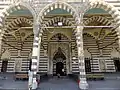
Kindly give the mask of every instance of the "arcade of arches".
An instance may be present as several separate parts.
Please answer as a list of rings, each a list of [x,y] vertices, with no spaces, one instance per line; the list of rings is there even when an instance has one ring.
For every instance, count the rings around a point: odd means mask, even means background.
[[[97,72],[116,72],[120,71],[120,64],[119,37],[119,28],[107,27],[105,26],[112,26],[119,25],[118,19],[109,10],[108,12],[96,6],[97,7],[91,7],[94,9],[87,10],[84,14],[80,22],[77,16],[76,12],[72,12],[74,11],[74,7],[69,10],[69,6],[64,8],[64,2],[63,4],[59,3],[61,4],[53,4],[53,6],[49,7],[43,11],[41,10],[38,18],[39,20],[34,21],[35,16],[26,8],[22,5],[20,10],[12,12],[9,16],[6,16],[4,26],[3,36],[0,38],[1,46],[1,55],[0,68],[1,72],[28,72],[28,70],[30,70],[34,72],[38,72],[41,74],[55,75],[59,73],[61,75],[75,74],[79,74],[81,70],[84,79],[85,71],[86,73]],[[87,27],[82,27],[84,26],[89,26]],[[35,22],[39,22],[39,24],[37,23]],[[33,78],[35,78],[34,75]],[[75,27],[70,27],[73,26]]]

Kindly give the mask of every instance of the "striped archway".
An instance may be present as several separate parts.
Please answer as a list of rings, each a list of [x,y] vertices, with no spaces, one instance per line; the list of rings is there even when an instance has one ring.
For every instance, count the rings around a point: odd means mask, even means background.
[[[83,21],[84,25],[88,25],[90,23],[94,21],[96,21],[108,26],[109,24],[109,26],[114,24],[112,22],[112,21],[105,18],[106,17],[98,16],[93,16],[93,17],[86,19],[88,20]]]
[[[91,9],[94,8],[98,8],[102,9],[106,11],[111,15],[115,22],[115,23],[119,25],[120,23],[120,15],[118,9],[117,9],[112,5],[102,0],[103,1],[99,0],[90,0],[89,5],[85,12],[86,12]]]
[[[6,27],[8,30],[6,31],[10,30],[9,31],[13,28],[19,24],[22,24],[23,22],[28,24],[32,26],[33,24],[34,23],[30,20],[24,17],[20,17],[18,18],[11,22],[10,21]]]
[[[104,24],[102,25],[110,26],[114,26],[116,24],[114,22],[104,17],[100,16],[94,16],[90,18],[88,18],[88,19],[84,21],[84,25],[86,25],[86,26],[94,21],[100,23]],[[116,33],[117,35],[116,30],[114,30],[114,27],[112,28],[111,29],[111,33]],[[109,34],[109,33],[108,32],[108,34]]]
[[[16,49],[17,50],[22,49],[23,48],[22,43],[23,45],[23,42],[21,38],[22,38],[22,33],[20,31],[20,27],[16,28],[18,26],[20,25],[18,24],[26,23],[28,25],[32,26],[33,24],[33,22],[28,19],[24,17],[20,17],[15,19],[11,22],[7,23],[7,25],[5,27],[4,34],[2,40],[3,43],[11,47]],[[9,42],[6,40],[12,40],[8,38],[10,38],[10,36],[12,36],[16,39],[14,41],[15,45],[13,45]],[[17,30],[14,30],[15,27]],[[19,46],[16,46],[17,45]]]
[[[66,25],[69,26],[74,26],[75,24],[75,23],[71,21],[67,18],[62,17],[58,16],[56,17],[55,17],[47,21],[43,22],[43,25],[41,26],[46,27],[53,26],[55,24],[53,23],[59,22],[63,22],[61,23],[65,24],[66,27]],[[49,30],[46,28],[42,29],[45,30]]]
[[[67,19],[68,18],[61,17],[57,16],[59,17],[55,17],[51,19],[50,20],[45,22],[46,27],[47,26],[50,26],[54,24],[54,23],[59,21],[65,23],[67,25],[72,26],[74,24]]]
[[[102,0],[103,1],[99,0],[89,0],[89,5],[86,10],[85,12],[86,12],[91,9],[94,8],[99,8],[104,10],[108,12],[112,17],[117,25],[115,28],[112,29],[117,32],[118,38],[120,38],[119,35],[120,37],[120,13],[118,9],[115,9],[117,8],[112,5]],[[84,12],[84,14],[85,14],[85,13]],[[120,43],[120,40],[119,41]],[[120,46],[120,45],[119,44],[119,46]]]
[[[29,3],[19,2],[17,3],[15,5],[15,3],[9,6],[3,10],[0,14],[0,27],[3,27],[5,23],[4,21],[8,15],[9,16],[12,12],[19,10],[21,10],[22,7],[24,7],[28,9],[31,13],[34,19],[36,16],[35,10],[31,7]]]
[[[72,7],[71,5],[67,3],[62,1],[63,2],[59,1],[56,1],[58,2],[54,2],[50,4],[49,4],[43,8],[39,14],[38,15],[37,22],[41,24],[43,22],[44,16],[48,15],[46,14],[53,10],[57,9],[57,8],[65,10],[72,15],[77,25],[78,21],[77,16],[78,18],[78,16],[76,11],[74,7],[73,9],[73,5]]]
[[[4,31],[5,33],[4,32],[4,37],[6,37],[6,35],[10,34],[14,34],[14,32],[19,32],[19,27],[18,30],[13,31],[12,29],[13,29],[20,24],[25,23],[31,26],[33,26],[33,22],[30,20],[24,17],[20,17],[16,19],[11,22],[9,22],[6,26]]]

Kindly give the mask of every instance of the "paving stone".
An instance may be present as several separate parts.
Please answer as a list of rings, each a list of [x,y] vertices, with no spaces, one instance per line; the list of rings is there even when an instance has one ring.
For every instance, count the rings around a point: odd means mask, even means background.
[[[80,90],[77,83],[74,81],[68,78],[59,78],[61,79],[55,78],[53,78],[49,80],[44,82],[41,82],[39,86],[38,90]],[[107,74],[106,73],[105,78],[107,78],[107,79],[99,81],[88,81],[89,87],[89,89],[87,90],[120,90],[120,74]],[[23,81],[21,80],[15,81],[13,76],[15,75],[11,74],[5,75],[7,74],[4,75],[7,79],[0,79],[0,90],[29,90],[27,89],[28,87],[28,81]],[[0,74],[0,76],[4,76],[3,75],[4,74]],[[111,78],[113,79],[110,79]]]

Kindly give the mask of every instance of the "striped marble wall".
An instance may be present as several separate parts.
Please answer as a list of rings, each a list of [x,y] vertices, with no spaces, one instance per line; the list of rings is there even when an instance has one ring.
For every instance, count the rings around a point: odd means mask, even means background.
[[[102,48],[102,57],[98,57],[100,56],[100,51],[99,53],[98,47],[96,43],[95,37],[89,34],[85,34],[83,35],[84,43],[84,51],[86,48],[91,55],[91,61],[90,59],[91,64],[91,68],[92,72],[114,72],[115,70],[115,68],[113,60],[111,58],[111,52],[113,48],[113,47],[118,49],[118,45],[117,41],[115,41],[117,36],[116,37],[116,33],[114,33],[106,36],[103,41],[99,42],[99,47]],[[18,37],[19,39],[19,36],[16,38],[14,35],[7,35],[6,38],[2,39],[4,40],[2,44],[2,52],[3,52],[7,49],[9,50],[10,54],[10,60],[8,61],[7,72],[14,72],[15,70],[15,61],[18,59],[22,60],[21,63],[21,68],[20,72],[24,72],[28,71],[29,65],[29,57],[30,59],[29,55],[32,51],[33,41],[33,35],[34,34],[30,35],[21,43],[16,41]],[[42,73],[47,73],[48,71],[49,66],[48,62],[49,62],[48,56],[48,52],[46,52],[48,49],[48,39],[47,32],[44,32],[42,37],[42,41],[40,49],[40,55],[39,68],[39,72]],[[75,36],[73,33],[71,40],[71,48],[72,67],[72,71],[73,73],[77,73],[79,72],[78,65],[77,54],[77,50]],[[100,37],[102,37],[104,36],[104,32],[102,32]],[[0,69],[1,71],[2,62],[1,60],[0,63]],[[57,40],[55,36],[52,41],[55,42],[55,40]],[[12,18],[8,19],[8,23],[9,22],[14,18],[10,19]],[[69,19],[72,21],[74,20],[70,17]],[[104,61],[104,66],[101,66],[101,65]],[[46,18],[46,21],[51,18],[50,16],[50,18]],[[19,35],[19,34],[20,33],[16,33],[16,35]],[[66,38],[65,38],[62,40],[66,40]],[[19,54],[20,52],[20,58],[19,56],[18,52]],[[112,42],[115,42],[115,43],[112,44]],[[22,50],[17,50],[20,49]],[[108,45],[109,44],[111,45]]]
[[[42,73],[47,73],[48,71],[48,56],[47,52],[48,46],[48,41],[47,32],[44,32],[42,36],[42,40],[40,48],[40,54],[39,67],[39,72]]]

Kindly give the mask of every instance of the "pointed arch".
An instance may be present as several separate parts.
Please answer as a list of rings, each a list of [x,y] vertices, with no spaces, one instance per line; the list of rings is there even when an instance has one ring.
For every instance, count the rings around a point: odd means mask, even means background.
[[[66,59],[66,55],[65,52],[59,46],[58,49],[53,54],[54,57],[53,57],[53,60],[59,56],[59,54],[62,55],[60,56],[62,58],[65,60]],[[62,57],[61,56],[62,56]]]

